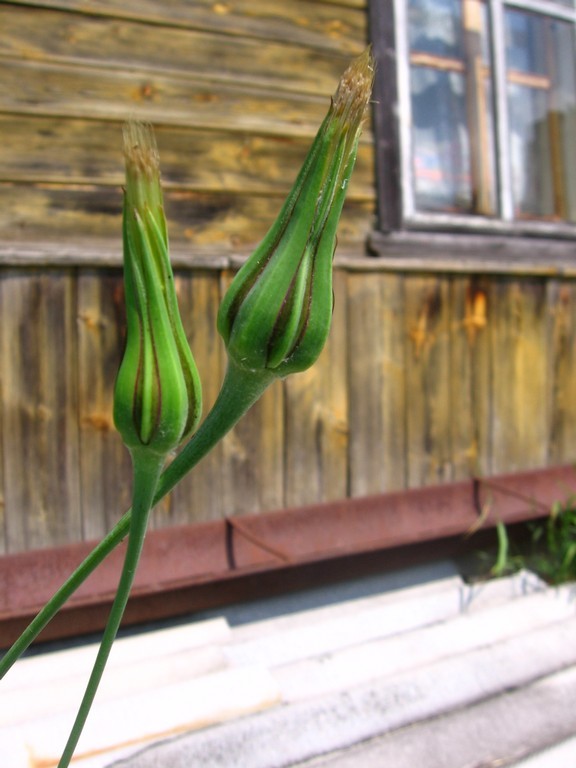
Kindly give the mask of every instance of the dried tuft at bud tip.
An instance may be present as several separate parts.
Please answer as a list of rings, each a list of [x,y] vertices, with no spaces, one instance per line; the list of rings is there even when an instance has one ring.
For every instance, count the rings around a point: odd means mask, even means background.
[[[374,77],[375,63],[370,47],[367,47],[363,53],[352,62],[343,74],[333,99],[334,110],[336,115],[355,123],[363,119],[372,91]]]
[[[149,178],[159,177],[160,171],[159,155],[153,129],[149,124],[130,121],[123,127],[123,145],[126,167],[128,172],[143,174]]]

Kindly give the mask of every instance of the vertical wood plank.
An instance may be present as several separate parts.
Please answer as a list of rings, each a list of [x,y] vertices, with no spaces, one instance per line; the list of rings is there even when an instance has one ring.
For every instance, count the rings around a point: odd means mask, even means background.
[[[346,497],[348,489],[348,469],[347,465],[348,437],[346,278],[344,273],[335,272],[333,285],[335,301],[335,306],[331,330],[327,343],[317,362],[308,370],[289,377],[284,381],[285,399],[286,441],[285,504],[291,507]]]
[[[218,394],[224,371],[223,345],[216,329],[216,319],[220,298],[219,272],[195,272],[179,270],[174,277],[183,324],[198,369],[203,389],[203,418],[207,414]],[[219,519],[223,515],[222,482],[222,446],[218,445],[181,481],[167,498],[155,510],[153,524],[158,527]]]
[[[10,329],[10,335],[3,333],[2,360],[4,407],[4,437],[6,524],[7,549],[11,552],[52,546],[81,539],[80,493],[78,468],[77,391],[77,367],[75,277],[73,271],[5,271],[2,282],[1,321],[4,329]]]
[[[450,420],[454,416],[450,401],[450,326],[449,283],[447,279],[430,276],[410,276],[406,281],[407,403],[407,436],[408,486],[413,487],[450,481],[453,477]]]
[[[223,456],[223,495],[222,514],[228,516],[274,510],[284,507],[283,482],[283,438],[284,434],[283,411],[283,389],[280,381],[276,381],[269,387],[261,398],[240,421],[222,442]]]
[[[576,461],[576,282],[551,280],[549,286],[549,317],[548,342],[551,358],[551,382],[549,386],[549,427],[550,431],[548,463],[552,465],[572,462]]]
[[[353,273],[348,276],[350,443],[349,457],[350,487],[351,497],[402,489],[406,483],[406,368],[405,364],[406,346],[404,311],[404,279],[401,275],[389,273],[373,274]]]
[[[487,475],[490,443],[491,407],[489,341],[487,294],[487,287],[483,278],[474,277],[452,277],[450,283],[450,374],[448,383],[452,414],[447,426],[450,433],[453,475],[454,480],[464,479],[473,475]]]
[[[82,513],[83,535],[84,539],[98,539],[106,533],[130,505],[132,476],[130,456],[114,426],[113,417],[113,393],[115,378],[123,352],[125,320],[121,270],[96,270],[84,269],[78,273],[78,359],[80,452],[79,459],[82,495]]]
[[[501,278],[492,283],[491,293],[493,376],[493,425],[492,472],[508,472],[545,466],[548,452],[548,396],[550,355],[547,343],[547,309],[545,281],[537,278]]]

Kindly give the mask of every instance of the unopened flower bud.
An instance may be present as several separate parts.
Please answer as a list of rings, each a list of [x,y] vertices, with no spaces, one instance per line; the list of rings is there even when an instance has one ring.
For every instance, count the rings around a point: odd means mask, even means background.
[[[126,348],[116,381],[114,399],[114,420],[129,450],[144,447],[160,455],[165,455],[175,448],[197,425],[201,409],[201,390],[197,369],[186,338],[179,312],[168,248],[168,241],[160,180],[159,161],[152,128],[132,122],[124,130],[124,150],[126,169],[123,220],[124,277],[127,320]]]
[[[218,328],[233,362],[244,369],[273,371],[280,376],[307,369],[318,357],[328,336],[333,308],[332,283],[332,264],[336,241],[336,232],[354,163],[367,105],[370,97],[373,78],[373,57],[368,49],[344,73],[326,116],[317,134],[291,192],[274,224],[262,242],[237,274],[225,296],[218,315]]]

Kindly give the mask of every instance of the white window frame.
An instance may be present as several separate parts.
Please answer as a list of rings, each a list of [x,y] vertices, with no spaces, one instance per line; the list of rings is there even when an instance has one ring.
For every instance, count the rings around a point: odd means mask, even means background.
[[[401,195],[400,228],[410,230],[463,230],[469,232],[522,235],[576,239],[576,225],[568,223],[519,220],[514,220],[511,169],[507,159],[506,149],[509,137],[507,118],[506,72],[504,22],[504,7],[511,7],[543,14],[572,23],[576,34],[576,3],[573,8],[542,0],[486,0],[489,8],[489,28],[493,58],[493,80],[496,135],[495,139],[499,211],[496,217],[466,214],[450,214],[423,212],[416,209],[414,196],[413,153],[411,124],[412,116],[411,106],[407,0],[393,0],[395,32],[397,107],[399,153],[398,157]]]

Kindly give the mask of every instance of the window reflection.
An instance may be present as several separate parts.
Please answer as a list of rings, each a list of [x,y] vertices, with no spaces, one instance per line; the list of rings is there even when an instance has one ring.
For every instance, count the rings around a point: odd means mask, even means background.
[[[414,188],[416,205],[419,210],[494,215],[496,211],[495,156],[494,150],[492,94],[490,79],[490,46],[487,31],[487,11],[484,3],[473,0],[409,0],[410,78]]]
[[[508,100],[510,139],[510,156],[513,184],[513,194],[516,218],[523,219],[567,220],[576,223],[576,179],[573,170],[576,166],[576,153],[574,149],[574,135],[576,127],[576,65],[573,28],[571,24],[528,12],[510,9],[506,13],[507,96]]]
[[[576,55],[573,23],[550,15],[550,3],[546,13],[504,6],[504,41],[506,79],[498,83],[499,104],[505,107],[508,131],[497,158],[492,55],[488,6],[481,0],[408,0],[413,189],[416,210],[499,217],[498,162],[505,182],[501,190],[515,219],[576,223]]]

